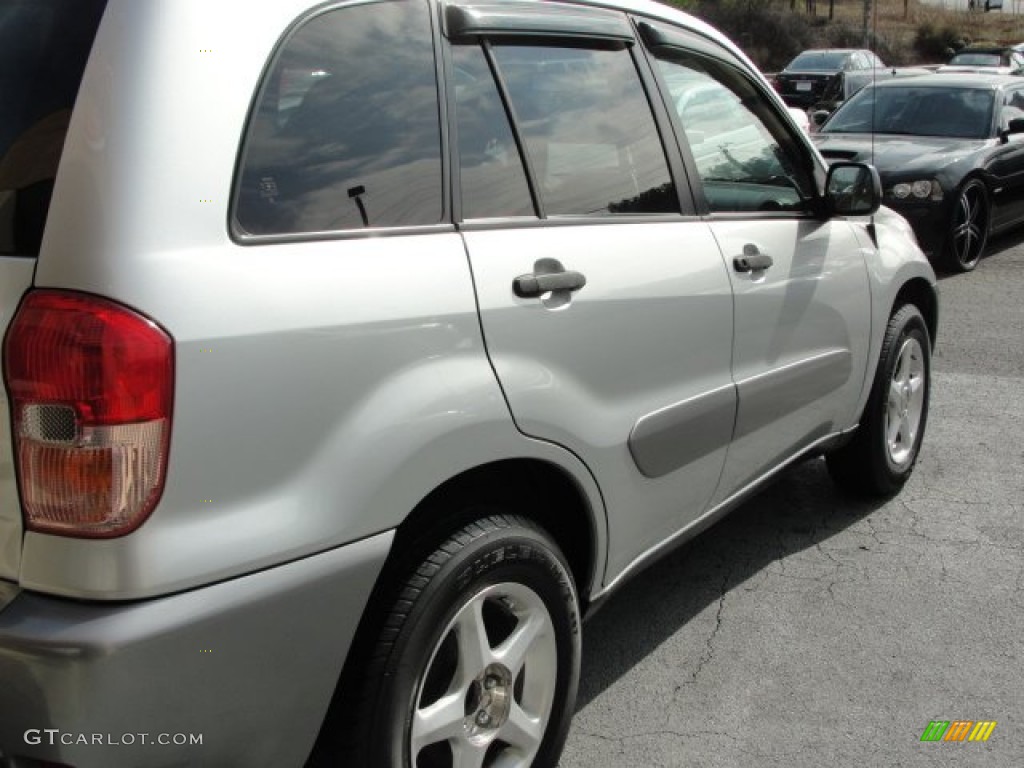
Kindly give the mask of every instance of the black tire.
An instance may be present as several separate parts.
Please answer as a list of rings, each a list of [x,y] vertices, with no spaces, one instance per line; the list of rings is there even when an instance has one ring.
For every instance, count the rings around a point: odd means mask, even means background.
[[[930,371],[931,351],[928,328],[918,308],[910,303],[897,308],[888,322],[871,393],[857,431],[850,442],[826,456],[828,469],[835,483],[844,491],[861,497],[884,497],[897,493],[910,476],[918,457],[927,421],[931,381]]]
[[[974,269],[982,257],[987,246],[991,222],[989,195],[986,186],[981,180],[975,178],[967,181],[960,190],[951,213],[951,223],[944,247],[944,266],[954,272],[968,272]]]
[[[361,702],[357,712],[347,713],[359,718],[358,739],[333,765],[384,768],[462,768],[466,765],[488,767],[501,757],[501,765],[543,768],[555,766],[564,744],[575,705],[580,659],[580,618],[576,591],[564,558],[548,534],[526,519],[505,515],[491,515],[467,524],[444,541],[410,573],[401,575],[390,593],[394,600],[380,627],[363,674]],[[446,726],[441,732],[430,732],[427,722]],[[474,633],[483,636],[484,645],[473,642]],[[475,759],[460,763],[457,753]],[[507,658],[499,653],[507,645],[511,655]]]

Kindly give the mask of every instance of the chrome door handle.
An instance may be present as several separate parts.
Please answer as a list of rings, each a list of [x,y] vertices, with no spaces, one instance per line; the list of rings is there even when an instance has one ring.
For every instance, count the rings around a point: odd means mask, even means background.
[[[516,296],[522,298],[537,298],[547,293],[557,291],[576,291],[586,286],[586,278],[582,273],[570,270],[561,272],[524,274],[515,278],[513,282],[513,290]]]

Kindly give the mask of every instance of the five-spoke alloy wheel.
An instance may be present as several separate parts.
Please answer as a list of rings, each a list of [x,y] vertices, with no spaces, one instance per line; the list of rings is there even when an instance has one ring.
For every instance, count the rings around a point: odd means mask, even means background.
[[[420,684],[412,717],[410,740],[410,765],[420,765],[424,756],[438,752],[440,757],[430,764],[446,765],[448,756],[453,766],[482,766],[489,764],[530,766],[539,751],[554,700],[557,677],[557,646],[551,617],[542,598],[523,584],[509,582],[485,586],[464,600],[437,643]]]
[[[896,493],[909,478],[918,456],[927,420],[930,389],[930,362],[931,344],[927,325],[919,309],[910,303],[897,308],[889,319],[871,393],[857,431],[850,442],[827,455],[828,469],[835,482],[843,489],[860,496],[884,496]]]
[[[952,212],[951,228],[947,238],[945,260],[946,266],[955,271],[966,272],[975,269],[987,245],[990,226],[990,209],[987,189],[980,179],[970,179],[964,184],[959,193]]]
[[[565,740],[574,706],[580,664],[580,621],[576,588],[565,560],[550,535],[527,519],[498,513],[482,517],[454,532],[394,583],[390,610],[377,629],[377,639],[363,673],[363,699],[358,708],[360,721],[357,754],[347,754],[344,763],[389,768],[523,768],[555,766]]]
[[[925,353],[917,337],[909,336],[903,342],[897,354],[897,360],[889,383],[887,403],[884,412],[884,430],[889,459],[894,467],[903,467],[914,457],[917,440],[925,412],[925,398],[927,391],[925,365]]]

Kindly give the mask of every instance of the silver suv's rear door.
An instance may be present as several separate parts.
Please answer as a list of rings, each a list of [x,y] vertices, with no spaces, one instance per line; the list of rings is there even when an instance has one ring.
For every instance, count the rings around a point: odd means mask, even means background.
[[[570,15],[525,18],[516,28],[580,21],[580,30],[552,29],[543,42],[495,39],[483,48],[469,35],[453,44],[464,238],[474,273],[487,349],[521,431],[568,447],[591,467],[606,497],[609,531],[608,582],[703,513],[718,482],[734,420],[736,397],[730,374],[733,305],[730,284],[716,243],[706,223],[682,214],[671,156],[666,156],[649,102],[630,46],[589,41],[591,26],[605,37],[631,34],[625,18],[606,12],[576,10]],[[514,141],[486,59],[491,59],[516,118],[521,142]],[[517,146],[524,146],[529,174],[522,172]],[[556,36],[578,31],[579,36],[562,43]],[[539,206],[535,216],[531,185]]]
[[[40,255],[50,199],[53,190],[69,120],[106,0],[81,0],[72,4],[63,0],[0,0],[0,337],[6,330],[21,298],[32,282],[36,261]],[[6,387],[0,391],[0,579],[18,579],[22,534],[21,514],[15,479]]]

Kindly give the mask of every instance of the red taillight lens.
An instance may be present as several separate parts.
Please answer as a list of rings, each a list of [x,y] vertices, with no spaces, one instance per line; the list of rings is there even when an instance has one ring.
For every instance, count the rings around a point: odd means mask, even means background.
[[[17,311],[4,341],[4,373],[11,401],[18,474],[26,523],[29,530],[84,537],[110,537],[126,534],[143,522],[160,498],[166,467],[173,389],[173,343],[168,335],[151,321],[122,306],[101,298],[63,291],[41,290],[29,293]]]

